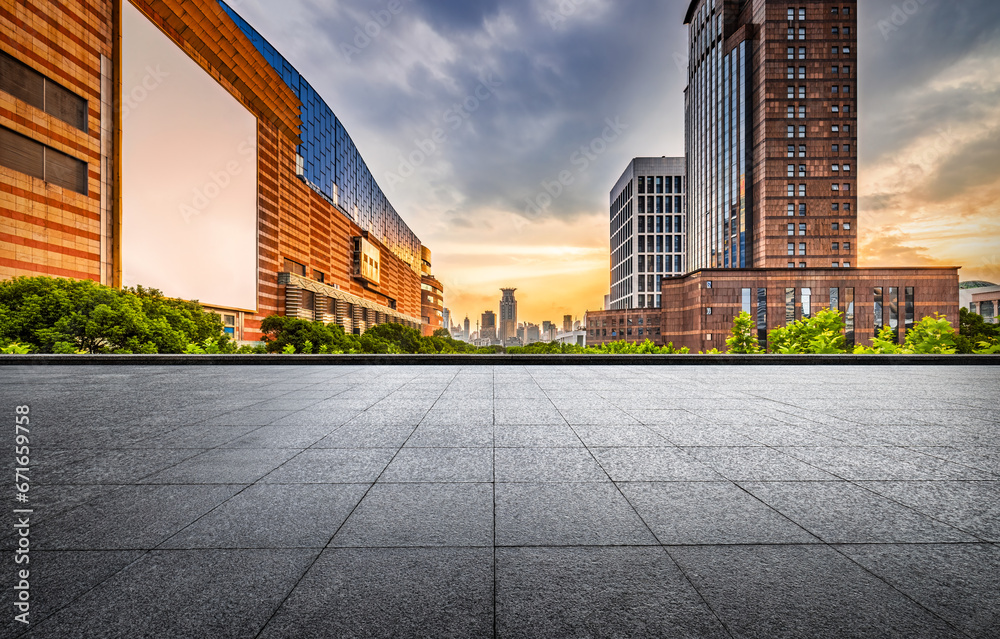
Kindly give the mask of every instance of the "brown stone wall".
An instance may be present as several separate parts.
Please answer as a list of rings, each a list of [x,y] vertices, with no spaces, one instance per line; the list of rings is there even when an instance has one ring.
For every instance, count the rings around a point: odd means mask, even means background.
[[[813,314],[830,305],[830,288],[840,288],[840,311],[844,311],[845,290],[853,287],[855,298],[855,343],[868,345],[876,332],[874,308],[876,286],[884,289],[884,324],[889,325],[889,288],[898,287],[901,329],[905,321],[905,287],[914,287],[914,322],[937,313],[945,315],[954,327],[958,327],[958,267],[951,268],[791,269],[724,269],[699,271],[680,278],[666,279],[663,283],[663,341],[690,348],[695,352],[716,348],[723,350],[734,319],[742,310],[742,289],[751,288],[751,316],[757,318],[757,288],[767,288],[767,331],[786,324],[786,289],[795,288],[795,320],[802,319],[802,288],[812,289],[811,308]]]
[[[88,163],[88,193],[84,195],[0,166],[0,280],[22,275],[48,275],[101,281],[109,276],[110,270],[102,269],[101,248],[102,236],[108,231],[102,224],[102,195],[107,196],[102,181],[101,143],[102,91],[102,55],[109,62],[112,55],[114,1],[92,0],[85,2],[53,2],[49,0],[21,0],[0,4],[0,49],[11,56],[87,101],[87,130],[83,131],[0,91],[0,125]]]

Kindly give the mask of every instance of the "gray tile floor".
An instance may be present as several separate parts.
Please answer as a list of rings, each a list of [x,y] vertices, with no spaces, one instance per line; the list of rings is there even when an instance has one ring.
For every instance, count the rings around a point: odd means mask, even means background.
[[[31,405],[31,626],[13,621],[13,499],[0,538],[4,582],[0,635],[37,637],[762,637],[1000,637],[1000,388],[995,369],[914,367],[288,367],[0,368],[0,406],[13,424],[14,405]],[[13,427],[9,429],[3,470],[13,473]]]

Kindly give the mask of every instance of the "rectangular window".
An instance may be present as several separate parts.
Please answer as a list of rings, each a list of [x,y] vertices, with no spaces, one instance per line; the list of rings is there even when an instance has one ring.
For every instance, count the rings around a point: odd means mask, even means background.
[[[898,344],[899,322],[899,310],[898,287],[889,287],[889,325],[893,332],[894,339]]]
[[[874,326],[876,334],[880,331],[884,324],[883,311],[883,287],[876,287],[874,290]]]
[[[854,288],[845,288],[844,295],[845,325],[845,335],[847,350],[852,351],[855,344],[855,309]]]
[[[807,147],[804,145],[800,145],[799,148],[799,157],[802,158],[806,157],[806,155]]]
[[[811,318],[811,288],[803,288],[801,291],[802,318]]]
[[[832,245],[832,251],[835,252],[839,251],[839,243],[835,242],[833,242]]]
[[[674,176],[674,194],[680,194],[683,192],[682,177],[680,176]]]
[[[87,163],[6,128],[0,127],[0,165],[60,187],[84,195],[88,194],[88,167]]]
[[[840,289],[835,287],[830,287],[830,300],[829,309],[840,311]]]
[[[674,213],[683,213],[682,206],[682,197],[674,197]]]
[[[785,288],[785,302],[786,306],[785,311],[785,324],[788,325],[792,324],[795,320],[795,288]]]
[[[659,233],[663,233],[663,217],[659,215],[656,219],[656,232]]]
[[[795,108],[792,104],[787,107],[787,117],[790,118],[794,118],[795,116]]]
[[[647,186],[646,190],[647,194],[653,194],[654,192],[654,188],[653,184],[654,178],[650,176],[646,178]]]
[[[850,242],[844,242],[843,244],[843,248],[846,252],[847,251],[851,250],[851,246]]]
[[[792,158],[796,157],[795,156],[795,145],[788,145],[787,149],[787,157]]]
[[[640,197],[639,199],[638,197],[638,213],[643,214],[641,213],[645,213],[645,199],[644,197]]]
[[[798,39],[801,40],[805,40],[806,38],[806,30],[805,28],[802,28],[798,29]]]
[[[638,252],[643,253],[645,252],[645,236],[643,235],[638,237]]]
[[[798,232],[799,236],[805,236],[806,234],[807,226],[804,222],[799,224]]]
[[[801,119],[805,119],[806,117],[806,107],[804,106],[800,106],[798,110],[798,118]]]
[[[806,216],[807,214],[807,204],[805,203],[800,203],[799,206],[799,216]]]
[[[904,292],[905,296],[905,318],[904,335],[913,329],[915,320],[915,291],[914,287],[906,287]]]
[[[752,293],[752,289],[748,288],[742,288],[741,291],[741,311],[749,314],[752,312],[751,305]]]
[[[638,193],[641,194],[645,194],[645,181],[644,177],[639,177],[638,180]]]
[[[798,78],[801,79],[806,79],[806,67],[802,66],[800,66],[798,70]]]
[[[800,184],[799,186],[798,193],[800,197],[805,197],[806,195],[806,185],[804,184]]]
[[[793,165],[787,165],[787,176],[790,177],[795,177],[795,166]]]
[[[757,318],[758,342],[762,347],[766,348],[767,342],[767,301],[766,288],[757,288]]]
[[[802,60],[806,59],[806,48],[804,47],[800,47],[798,56],[800,60]]]
[[[656,259],[656,269],[658,273],[662,273],[664,271],[663,266],[663,255],[658,255]]]
[[[806,165],[799,165],[799,168],[798,177],[806,177]]]
[[[789,203],[787,206],[787,216],[794,216],[795,212],[795,207],[794,203]],[[788,225],[791,226],[793,225]]]
[[[0,52],[0,90],[82,131],[87,131],[87,101],[6,53]]]
[[[793,224],[788,224],[787,227],[787,235],[790,236],[794,236],[795,234],[795,225]]]
[[[663,235],[659,235],[655,237],[657,237],[656,244],[656,252],[661,253],[663,252]]]
[[[798,89],[798,95],[799,99],[805,99],[806,97],[806,87],[804,86],[799,86]]]
[[[661,195],[664,191],[663,190],[663,178],[661,175],[660,177],[656,177],[656,193]]]
[[[677,255],[679,256],[675,256],[674,267],[675,265],[674,272],[681,273],[682,271],[682,267],[681,256]]]
[[[305,277],[306,268],[304,265],[289,259],[285,257],[283,267],[284,272],[288,272]]]
[[[806,138],[806,126],[799,126],[798,131],[798,137],[801,138]]]
[[[794,99],[795,95],[795,87],[793,86],[788,86],[787,89],[787,98],[790,99]]]
[[[682,247],[683,235],[675,235],[674,238],[674,253],[682,253]]]
[[[787,128],[787,137],[790,138],[794,138],[795,136],[795,126],[793,125],[788,125]]]
[[[656,213],[664,213],[664,200],[663,196],[656,196]]]
[[[682,219],[679,215],[674,218],[674,233],[682,233]]]
[[[788,243],[787,246],[787,255],[792,256],[794,256],[795,252],[795,244],[793,243]]]
[[[806,243],[799,243],[798,255],[803,256],[807,255],[806,250]]]

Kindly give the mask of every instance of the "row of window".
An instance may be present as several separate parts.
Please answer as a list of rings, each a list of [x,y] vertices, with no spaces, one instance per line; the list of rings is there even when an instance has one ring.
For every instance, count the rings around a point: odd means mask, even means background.
[[[846,192],[851,190],[851,186],[848,182],[843,184],[835,183],[831,185],[833,192],[839,192],[843,191]],[[798,184],[798,197],[807,197],[807,185],[803,184]],[[796,190],[794,184],[787,184],[787,197],[796,197]]]
[[[842,132],[847,133],[851,132],[851,125],[843,125],[833,124],[831,127],[831,133],[838,133]],[[804,140],[807,136],[807,127],[804,125],[799,125],[797,129],[797,137]],[[790,139],[796,138],[796,126],[792,125],[787,125],[787,133],[786,137]]]
[[[683,193],[683,180],[681,176],[659,176],[651,177],[637,177],[638,194],[668,194],[675,193],[679,194]]]
[[[787,47],[787,60],[794,60],[796,59],[803,60],[807,59],[807,47],[799,47],[796,54],[796,47]],[[841,48],[834,46],[831,50],[832,55],[836,56],[841,54],[841,52],[845,55],[850,55],[851,51],[851,48],[846,46]]]
[[[795,79],[807,79],[807,68],[804,66],[798,66],[797,74],[795,67],[791,66],[787,67],[786,78],[790,80]],[[831,67],[833,74],[850,74],[851,70],[851,66],[843,66],[835,65]],[[845,93],[849,92],[845,89]]]
[[[844,172],[851,172],[851,164],[831,164],[831,172],[840,172],[842,167]],[[797,177],[807,177],[807,165],[798,165]],[[787,177],[796,177],[796,166],[790,163],[787,167]]]
[[[840,262],[835,261],[831,263],[831,268],[838,268],[842,266]],[[791,269],[796,268],[796,262],[787,262],[787,268]],[[807,268],[807,262],[798,262],[798,268]],[[842,265],[844,269],[845,268],[851,268],[851,263],[846,261]]]
[[[84,132],[88,130],[87,121],[88,101],[77,95],[9,55],[0,51],[0,90]]]
[[[88,167],[87,163],[4,127],[0,127],[0,165],[46,182],[84,195],[88,195]]]
[[[806,216],[807,212],[807,205],[804,203],[799,203],[796,207],[796,203],[788,203],[787,208],[787,216],[791,217],[794,216],[797,208],[799,216]],[[841,203],[832,203],[832,211],[841,211]],[[851,211],[851,203],[843,203],[843,211]],[[844,230],[850,230],[850,223],[843,223]],[[833,223],[833,230],[839,230],[839,223]]]
[[[799,20],[801,21],[806,19],[806,8],[798,8],[796,13],[796,8],[789,8],[787,11],[788,21],[794,21],[797,15]],[[832,7],[832,15],[850,15],[851,11],[850,7],[843,7],[841,12],[841,7]]]
[[[646,255],[644,256],[639,256],[637,260],[638,273],[682,273],[682,255],[674,255],[672,260],[670,255]]]
[[[799,28],[789,27],[787,30],[787,40],[795,40],[804,41],[807,39],[806,34],[806,28]],[[831,28],[831,35],[840,35],[849,36],[851,33],[851,27],[839,27],[835,26]]]
[[[831,113],[850,113],[850,105],[843,105],[843,111],[841,111],[841,105],[831,105]],[[797,107],[797,119],[806,119],[807,115],[807,108],[804,104]],[[796,119],[796,105],[789,105],[787,108],[786,117],[789,119]]]
[[[670,233],[672,228],[674,233],[682,233],[682,216],[669,217],[655,216],[655,232],[654,229],[654,216],[644,217],[640,216],[638,218],[638,233],[664,233]],[[673,225],[670,224],[673,219]],[[665,220],[665,228],[664,225],[664,218]]]
[[[644,196],[637,197],[638,207],[638,213],[683,213],[683,196]]]
[[[656,236],[650,235],[648,236],[638,236],[638,253],[656,252],[659,253],[669,252],[682,253],[682,235],[669,235],[665,236],[661,235]]]
[[[846,144],[842,145],[838,144],[833,144],[831,148],[832,153],[841,153],[841,149],[843,149],[843,153],[851,154],[851,144]],[[796,157],[796,145],[787,145],[787,157],[792,158]],[[798,145],[798,157],[803,158],[807,157],[807,145]],[[850,170],[849,168],[844,170]]]

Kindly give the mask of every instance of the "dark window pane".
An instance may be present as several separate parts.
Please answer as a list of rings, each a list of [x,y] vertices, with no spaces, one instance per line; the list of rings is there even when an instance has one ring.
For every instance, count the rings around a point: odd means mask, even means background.
[[[0,128],[0,165],[39,179],[44,179],[44,145],[5,128]]]
[[[10,56],[4,53],[0,53],[0,90],[5,92],[37,108],[42,109],[44,105],[44,76]]]
[[[53,184],[86,195],[87,191],[87,164],[77,159],[48,147],[45,152],[45,180]]]
[[[45,109],[47,113],[83,131],[87,131],[87,102],[72,92],[50,81],[46,81]]]

